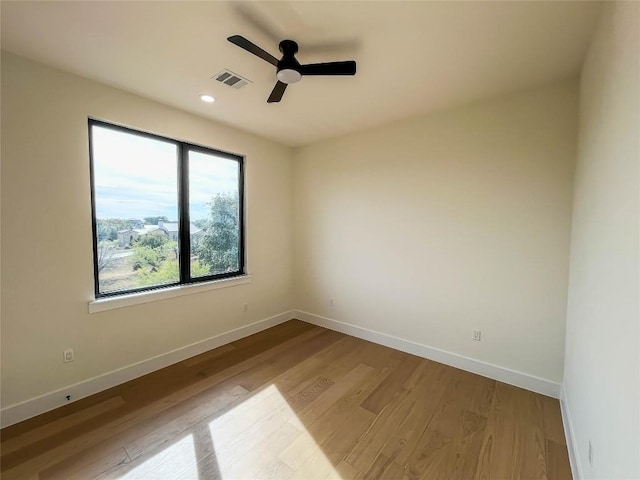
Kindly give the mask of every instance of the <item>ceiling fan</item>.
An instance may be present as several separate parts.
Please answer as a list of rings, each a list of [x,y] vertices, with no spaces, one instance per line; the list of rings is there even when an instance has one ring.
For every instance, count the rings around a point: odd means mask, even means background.
[[[228,41],[259,57],[275,66],[277,70],[277,82],[267,101],[269,103],[280,102],[288,84],[295,83],[301,80],[302,76],[307,75],[325,75],[336,76],[355,75],[356,71],[356,61],[342,61],[301,65],[294,56],[298,51],[298,44],[292,40],[284,40],[279,43],[279,50],[283,55],[280,60],[240,35],[234,35],[228,38]]]

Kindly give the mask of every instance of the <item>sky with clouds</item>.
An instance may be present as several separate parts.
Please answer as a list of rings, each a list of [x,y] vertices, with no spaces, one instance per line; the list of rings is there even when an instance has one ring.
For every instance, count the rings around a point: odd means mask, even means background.
[[[178,220],[178,200],[177,147],[173,143],[93,125],[92,132],[96,212],[96,218],[111,218],[140,219],[151,216],[165,216],[170,220]],[[192,221],[205,218],[208,213],[207,204],[216,193],[237,193],[239,171],[238,162],[210,154],[189,151],[190,200],[190,216]]]

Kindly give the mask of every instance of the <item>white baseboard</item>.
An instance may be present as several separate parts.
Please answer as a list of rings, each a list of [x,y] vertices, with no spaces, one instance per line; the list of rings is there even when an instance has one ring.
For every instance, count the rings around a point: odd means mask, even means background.
[[[581,466],[579,454],[575,439],[575,435],[571,418],[569,407],[567,400],[566,393],[563,386],[561,389],[560,400],[560,404],[563,424],[570,463],[573,480],[579,480],[584,478]]]
[[[453,353],[433,347],[354,325],[302,311],[296,311],[296,317],[300,320],[353,336],[428,359],[496,380],[555,398],[559,398],[560,392],[560,384],[552,381]]]
[[[98,376],[28,400],[2,408],[0,412],[0,426],[5,427],[46,412],[69,403],[66,399],[67,394],[75,401],[118,385],[202,353],[248,336],[292,319],[295,315],[293,311],[288,311],[262,320],[206,339]]]

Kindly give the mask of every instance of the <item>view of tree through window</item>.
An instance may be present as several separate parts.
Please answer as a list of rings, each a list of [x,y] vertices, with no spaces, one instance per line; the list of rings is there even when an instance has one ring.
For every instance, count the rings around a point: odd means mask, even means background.
[[[238,195],[239,173],[237,163],[211,154],[190,151],[188,156],[189,166],[189,216],[196,230],[192,233],[191,251],[192,258],[197,258],[197,265],[192,261],[192,277],[237,271],[239,267],[239,223],[239,199]],[[211,191],[217,192],[212,198]]]
[[[222,277],[242,273],[241,158],[159,137],[91,121],[90,125],[95,241],[96,296],[100,296]],[[183,231],[188,218],[189,232]],[[180,188],[188,189],[188,197]]]

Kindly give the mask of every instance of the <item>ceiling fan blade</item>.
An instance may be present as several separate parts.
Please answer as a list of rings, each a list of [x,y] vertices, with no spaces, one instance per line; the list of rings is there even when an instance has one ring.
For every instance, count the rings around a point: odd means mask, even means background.
[[[275,57],[251,42],[245,38],[239,35],[232,35],[234,36],[228,37],[228,41],[234,44],[259,57],[275,66],[277,66],[278,61]]]
[[[356,61],[341,61],[339,62],[334,62],[310,64],[300,66],[300,73],[303,75],[356,75]]]
[[[287,87],[287,84],[280,81],[278,81],[275,86],[270,95],[267,101],[269,103],[273,103],[280,102]]]

